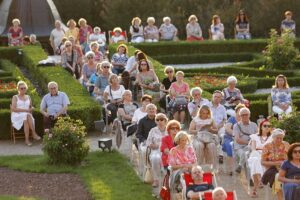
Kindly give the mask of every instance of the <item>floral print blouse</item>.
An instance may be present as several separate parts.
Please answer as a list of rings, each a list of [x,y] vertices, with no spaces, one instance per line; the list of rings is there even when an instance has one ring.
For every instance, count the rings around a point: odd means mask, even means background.
[[[195,152],[192,146],[190,146],[190,145],[186,147],[184,151],[179,150],[178,147],[178,146],[172,148],[169,155],[168,160],[168,164],[171,166],[187,164],[192,164],[196,163],[196,159],[197,160]]]

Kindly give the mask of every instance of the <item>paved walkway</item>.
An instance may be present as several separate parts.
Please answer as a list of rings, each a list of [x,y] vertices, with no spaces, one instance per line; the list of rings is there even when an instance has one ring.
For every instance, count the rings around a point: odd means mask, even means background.
[[[230,65],[242,63],[243,62],[236,62],[238,63],[232,62],[225,62],[221,63],[207,63],[191,64],[167,64],[164,66],[173,66],[174,68],[178,68],[193,69],[198,68],[196,69],[205,68],[214,68],[228,66]]]
[[[123,137],[123,141],[121,147],[118,149],[115,143],[115,135],[104,135],[99,132],[94,132],[88,135],[88,140],[91,151],[99,150],[98,145],[98,139],[106,137],[113,139],[113,143],[114,149],[117,149],[128,158],[132,163],[134,168],[138,174],[140,174],[138,159],[138,154],[134,147],[132,152],[130,148],[131,139]],[[231,191],[235,190],[237,194],[239,200],[252,200],[247,194],[248,189],[246,179],[243,174],[230,176],[220,172],[216,177],[218,185],[224,187],[226,190]],[[42,142],[34,142],[32,147],[26,146],[22,140],[18,140],[15,145],[9,140],[4,141],[2,139],[0,142],[0,156],[11,155],[43,155],[42,148]],[[271,200],[275,199],[271,195],[270,191],[266,188],[258,190],[258,195],[260,197],[255,199],[259,200]],[[153,190],[153,195],[158,195],[159,190],[158,188]],[[223,169],[224,166],[219,167]],[[219,171],[225,171],[221,170]]]

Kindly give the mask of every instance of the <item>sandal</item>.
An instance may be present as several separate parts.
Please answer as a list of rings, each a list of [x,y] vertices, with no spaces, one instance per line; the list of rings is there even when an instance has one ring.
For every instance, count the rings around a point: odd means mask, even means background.
[[[252,198],[257,198],[257,194],[256,190],[254,190],[248,195]]]

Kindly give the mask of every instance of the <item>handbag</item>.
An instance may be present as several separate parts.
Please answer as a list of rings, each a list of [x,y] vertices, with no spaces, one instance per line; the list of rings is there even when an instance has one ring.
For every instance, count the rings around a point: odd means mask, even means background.
[[[160,196],[162,200],[170,200],[171,198],[169,184],[169,171],[165,176],[164,178],[162,187],[160,191]]]
[[[217,145],[218,143],[217,136],[216,136],[213,134],[207,131],[199,131],[197,135],[197,137],[201,142],[206,144],[211,143],[215,143]]]
[[[149,157],[151,152],[151,148],[149,147],[147,147],[146,154],[146,160],[145,164],[146,162],[145,166],[146,170],[145,171],[144,182],[147,183],[152,183],[153,181],[153,176],[151,168],[150,160]]]

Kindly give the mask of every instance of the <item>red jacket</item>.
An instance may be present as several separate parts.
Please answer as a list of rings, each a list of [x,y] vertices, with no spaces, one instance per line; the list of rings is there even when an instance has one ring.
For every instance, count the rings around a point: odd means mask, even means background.
[[[160,150],[162,153],[162,157],[161,155],[163,166],[166,167],[168,166],[168,155],[164,153],[164,150],[167,149],[171,150],[171,148],[175,147],[174,142],[171,136],[170,135],[166,135],[168,136],[163,137],[161,143]]]

